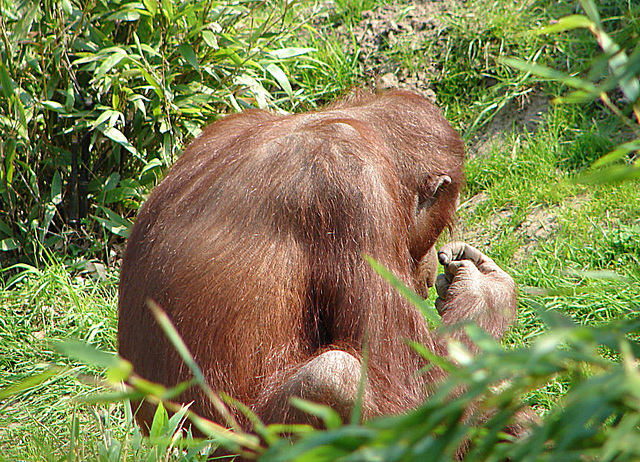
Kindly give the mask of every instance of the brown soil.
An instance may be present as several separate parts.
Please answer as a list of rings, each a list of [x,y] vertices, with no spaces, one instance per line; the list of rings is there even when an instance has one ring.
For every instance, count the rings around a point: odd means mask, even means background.
[[[463,223],[468,221],[476,212],[477,207],[490,198],[486,193],[479,193],[461,205],[459,212],[464,218],[454,232],[454,238],[478,247],[488,252],[499,237],[500,232],[511,228],[513,233],[521,242],[521,246],[514,255],[512,264],[516,264],[524,259],[531,252],[561,229],[560,217],[565,209],[577,209],[588,203],[588,196],[580,196],[567,200],[562,205],[544,206],[536,206],[532,208],[524,219],[514,227],[513,218],[513,210],[507,208],[494,212],[489,222],[480,228],[467,226]]]
[[[435,39],[443,28],[439,19],[440,13],[446,10],[455,0],[442,2],[430,1],[416,1],[403,4],[390,3],[373,10],[363,12],[361,21],[349,31],[345,25],[339,26],[335,31],[339,36],[343,36],[349,47],[347,51],[353,53],[352,37],[357,42],[360,53],[358,58],[363,65],[368,80],[365,85],[377,89],[395,88],[408,89],[422,94],[431,100],[435,100],[435,93],[429,87],[429,75],[433,73],[433,64],[426,56],[422,69],[410,70],[398,62],[388,58],[384,52],[404,48],[418,50],[426,40]],[[317,22],[324,21],[321,16]]]
[[[428,1],[423,0],[401,4],[391,3],[370,11],[363,12],[363,18],[351,31],[360,51],[359,58],[363,65],[368,80],[367,85],[377,89],[395,88],[408,89],[419,93],[435,102],[438,97],[430,87],[430,76],[436,75],[435,64],[426,54],[421,68],[414,70],[389,57],[394,49],[406,49],[419,50],[428,41],[440,41],[445,32],[445,26],[441,18],[449,11],[460,8],[464,3],[458,0]],[[496,143],[500,143],[505,133],[513,131],[534,131],[549,104],[547,97],[530,92],[507,104],[493,115],[490,121],[478,135],[468,143],[468,154],[470,158],[487,153]],[[345,43],[351,43],[351,36],[345,25],[337,27],[336,33],[345,37]]]

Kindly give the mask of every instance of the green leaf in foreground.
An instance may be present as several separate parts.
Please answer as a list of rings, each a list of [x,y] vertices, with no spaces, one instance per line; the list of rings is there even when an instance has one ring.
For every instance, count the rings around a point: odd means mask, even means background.
[[[311,415],[313,415],[321,419],[327,429],[334,429],[342,426],[342,422],[340,417],[337,412],[328,406],[322,405],[294,397],[291,397],[291,404],[295,407]]]
[[[531,73],[545,79],[560,82],[570,87],[582,90],[593,97],[596,97],[600,94],[597,86],[580,78],[571,76],[555,69],[535,63],[525,61],[511,58],[505,58],[501,61],[509,66],[522,71]]]
[[[158,438],[162,436],[167,425],[169,419],[168,414],[161,401],[157,406],[154,416],[149,434],[149,438]]]
[[[413,305],[421,311],[426,318],[437,326],[441,323],[441,318],[437,311],[429,302],[425,300],[409,288],[386,268],[370,256],[365,255],[364,258],[372,267],[376,272],[386,280],[406,299]]]
[[[60,370],[55,368],[51,368],[39,374],[31,376],[15,384],[0,390],[0,401],[18,394],[24,391],[37,386],[45,382],[54,376],[60,373]]]
[[[225,420],[228,426],[235,430],[239,431],[240,427],[238,423],[217,394],[211,388],[207,382],[202,371],[170,319],[160,306],[149,298],[147,305],[166,336],[167,336],[178,353],[194,376],[196,384],[204,391],[207,397]]]
[[[594,172],[589,172],[581,175],[575,179],[575,183],[592,184],[608,184],[617,183],[630,180],[635,180],[640,179],[640,164],[636,163],[631,165],[620,165],[618,164],[598,170]]]
[[[57,351],[66,356],[77,360],[85,364],[99,367],[105,369],[107,379],[112,382],[118,382],[127,379],[132,371],[132,364],[115,354],[106,352],[78,340],[69,339],[63,341],[55,342],[54,347]]]
[[[636,151],[640,150],[640,139],[636,139],[618,146],[612,151],[598,159],[592,164],[592,168],[596,168],[615,162],[632,153]]]
[[[563,32],[579,28],[590,28],[595,24],[585,16],[576,14],[577,15],[570,15],[562,18],[550,25],[543,28],[536,33],[541,34],[547,34],[559,32]]]

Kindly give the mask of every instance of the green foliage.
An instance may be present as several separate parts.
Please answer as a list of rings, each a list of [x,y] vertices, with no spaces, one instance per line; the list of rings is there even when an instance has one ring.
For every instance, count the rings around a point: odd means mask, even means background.
[[[522,2],[510,3],[499,0],[489,2],[476,0],[455,5],[440,16],[445,28],[439,36],[439,40],[425,44],[428,55],[434,58],[436,69],[433,76],[433,88],[438,98],[446,108],[447,117],[460,125],[460,130],[466,140],[484,129],[496,114],[513,102],[526,101],[535,89],[525,76],[516,73],[500,61],[505,55],[532,56],[543,59],[551,59],[557,51],[555,46],[542,38],[529,33],[532,23],[550,18],[548,2]]]
[[[604,460],[636,461],[640,454],[640,372],[637,367],[640,345],[627,337],[640,334],[640,322],[637,317],[597,327],[578,325],[558,312],[535,309],[536,313],[547,327],[547,333],[539,336],[528,346],[506,350],[491,337],[476,327],[467,326],[468,334],[482,350],[481,355],[472,355],[456,342],[449,345],[448,378],[421,407],[405,415],[376,419],[361,425],[356,423],[341,425],[335,413],[327,408],[302,402],[293,404],[326,420],[328,430],[315,432],[305,426],[263,425],[243,406],[227,398],[225,406],[236,406],[248,415],[262,441],[238,430],[230,432],[170,402],[177,392],[146,384],[132,373],[126,362],[75,341],[60,344],[59,349],[92,369],[105,367],[112,384],[124,373],[131,388],[125,393],[117,391],[80,398],[85,403],[108,402],[143,396],[159,403],[149,435],[144,445],[138,430],[131,427],[130,413],[124,418],[128,429],[125,438],[113,438],[114,429],[107,416],[100,429],[103,439],[93,450],[111,460],[121,460],[128,451],[151,460],[201,460],[221,445],[248,458],[269,461],[347,461],[351,460],[374,461],[452,460],[463,446],[469,448],[464,460],[571,460],[594,457]],[[532,424],[529,434],[516,440],[504,433],[518,418],[528,399],[526,394],[554,381],[564,381],[568,388],[560,406],[554,406],[540,422]],[[194,384],[208,390],[207,385],[198,378],[201,374],[170,322],[160,311],[154,309],[155,314],[195,374]],[[13,396],[70,371],[49,370],[2,393],[0,399]],[[187,418],[207,437],[195,438],[180,429]],[[479,409],[473,418],[464,418],[465,410],[472,406]]]
[[[206,390],[219,407],[238,407],[253,424],[254,434],[228,431],[171,402],[184,386],[206,386],[201,372],[165,318],[161,323],[196,378],[172,389],[146,382],[115,354],[116,274],[94,261],[66,266],[51,255],[50,249],[67,251],[65,263],[97,254],[104,259],[114,238],[124,236],[137,206],[188,138],[224,110],[261,105],[279,108],[314,107],[364,78],[358,43],[330,34],[334,22],[355,27],[363,10],[380,4],[375,1],[336,2],[328,7],[295,9],[290,3],[156,2],[131,3],[126,1],[25,3],[0,1],[0,122],[4,134],[0,142],[0,246],[3,264],[19,258],[44,262],[41,268],[22,264],[5,273],[0,300],[0,460],[206,460],[219,444],[261,460],[451,460],[462,442],[473,442],[467,460],[640,460],[639,332],[640,282],[640,186],[636,180],[614,185],[575,182],[593,160],[611,152],[600,164],[621,169],[621,179],[637,168],[637,100],[632,101],[640,25],[636,3],[617,0],[599,2],[599,18],[590,1],[582,11],[560,2],[469,1],[452,10],[438,39],[415,50],[391,49],[383,51],[417,67],[425,66],[425,54],[437,60],[432,82],[449,118],[475,135],[509,101],[524,101],[542,86],[568,102],[566,88],[575,88],[587,103],[554,105],[534,132],[507,134],[468,166],[468,196],[483,199],[462,206],[463,231],[510,272],[521,288],[519,325],[506,335],[507,350],[468,326],[484,353],[474,357],[452,343],[449,358],[437,359],[452,375],[422,408],[406,415],[342,425],[332,410],[301,401],[294,404],[324,420],[327,432],[303,426],[264,426],[240,403]],[[525,402],[543,418],[528,437],[512,442],[502,432]],[[146,395],[159,405],[149,438],[142,436],[125,401]],[[87,218],[70,221],[69,211],[78,187],[85,143],[88,147]],[[508,54],[558,72],[560,83],[532,78],[537,68],[518,74],[500,60]],[[459,420],[471,401],[490,413],[481,425]],[[179,428],[186,418],[209,438],[200,439]],[[535,34],[555,11],[566,18]],[[332,11],[324,25],[312,20],[315,11]],[[526,230],[538,217],[544,225],[533,235]],[[612,170],[597,172],[598,180],[617,178]],[[127,376],[129,387],[124,390],[113,382]]]
[[[7,265],[19,260],[32,263],[41,261],[44,249],[70,250],[72,254],[95,255],[107,260],[106,244],[110,236],[126,237],[133,216],[146,193],[176,157],[186,140],[198,135],[200,127],[227,111],[251,107],[294,107],[300,92],[289,78],[291,68],[313,50],[280,46],[282,38],[295,31],[286,1],[281,8],[277,2],[155,1],[108,0],[97,2],[49,0],[42,2],[10,0],[0,3],[0,125],[3,135],[0,146],[0,264]]]
[[[554,460],[568,460],[604,456],[604,460],[635,460],[640,454],[638,423],[640,418],[638,384],[640,373],[635,365],[640,349],[625,338],[625,332],[637,332],[640,325],[637,321],[604,328],[579,327],[562,317],[545,315],[551,331],[536,340],[531,347],[506,351],[488,339],[475,335],[483,349],[483,354],[472,358],[463,354],[453,355],[463,366],[453,371],[450,377],[424,406],[406,415],[372,421],[361,427],[349,426],[326,432],[316,432],[303,437],[291,448],[276,447],[266,452],[263,459],[280,461],[309,460],[327,461],[342,460],[375,461],[452,460],[461,444],[470,441],[471,449],[465,460]],[[549,414],[540,425],[534,425],[530,435],[514,442],[502,433],[509,419],[517,416],[522,391],[539,386],[559,374],[571,378],[572,387],[560,406]],[[459,421],[465,409],[479,399],[481,408],[489,412],[487,420],[478,427]],[[599,355],[598,346],[605,344],[624,358],[618,363],[609,362]],[[466,392],[454,399],[451,394],[462,386],[468,387]]]
[[[586,79],[539,64],[515,59],[505,59],[506,63],[514,67],[563,84],[575,90],[555,100],[559,103],[583,103],[598,100],[628,126],[637,139],[621,144],[605,156],[600,157],[593,165],[594,169],[582,176],[579,180],[590,184],[640,178],[640,160],[634,155],[640,148],[640,43],[637,39],[640,35],[640,28],[635,19],[640,11],[640,5],[630,6],[627,11],[628,17],[614,18],[613,32],[607,31],[594,0],[579,0],[586,15],[576,14],[563,17],[553,24],[542,29],[540,33],[547,34],[584,29],[589,30],[603,51],[590,63]]]
[[[72,276],[64,265],[49,257],[45,270],[21,264],[19,273],[0,286],[0,409],[0,454],[8,460],[34,460],[41,455],[42,460],[58,460],[62,451],[74,451],[78,454],[97,454],[96,439],[86,439],[89,433],[102,434],[100,429],[110,429],[103,442],[110,438],[122,442],[125,414],[123,405],[90,409],[80,407],[74,402],[75,398],[95,393],[96,386],[93,380],[84,383],[76,379],[78,375],[92,376],[102,370],[103,361],[98,361],[92,356],[81,356],[94,366],[88,366],[62,355],[51,347],[51,341],[73,338],[103,351],[111,352],[115,350],[116,326],[116,295],[117,274],[104,271],[97,262],[87,264]]]

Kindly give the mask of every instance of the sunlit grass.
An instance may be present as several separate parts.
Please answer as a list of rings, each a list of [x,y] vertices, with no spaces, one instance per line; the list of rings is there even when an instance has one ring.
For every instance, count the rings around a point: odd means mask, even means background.
[[[535,129],[506,125],[483,154],[471,160],[467,167],[468,182],[463,202],[481,199],[460,211],[460,225],[453,235],[478,245],[511,274],[520,288],[518,325],[503,340],[510,348],[529,344],[546,330],[535,309],[554,310],[568,315],[579,324],[601,325],[616,319],[637,316],[640,305],[640,187],[637,182],[599,186],[576,184],[577,175],[619,142],[620,126],[595,104],[584,106],[550,106]],[[19,279],[6,277],[0,292],[0,391],[56,366],[61,372],[9,399],[0,398],[0,460],[92,460],[114,440],[124,441],[131,436],[122,404],[95,407],[75,402],[76,398],[95,392],[95,386],[83,379],[98,371],[62,357],[50,346],[52,341],[75,337],[108,352],[116,351],[117,271],[71,271],[53,257],[39,268],[24,267],[11,270]],[[497,110],[512,101],[523,102],[534,93],[560,94],[563,90],[549,84],[529,81],[500,63],[499,57],[514,56],[526,59],[540,52],[553,59],[565,52],[570,62],[583,61],[584,42],[562,37],[553,42],[526,34],[560,13],[542,2],[491,2],[472,1],[453,7],[442,21],[442,28],[432,42],[381,50],[380,57],[416,71],[426,67],[426,61],[438,63],[429,77],[443,111],[471,144],[486,132]],[[318,51],[297,63],[290,78],[300,95],[300,108],[312,108],[326,103],[350,88],[361,85],[375,69],[366,69],[360,59],[360,45],[348,31],[359,24],[364,10],[377,8],[383,2],[362,0],[357,2],[339,1],[282,45],[312,47]],[[566,392],[569,380],[560,377],[530,395],[530,403],[543,414],[553,407]]]
[[[74,444],[80,452],[85,445],[93,453],[99,437],[100,415],[108,411],[114,421],[123,421],[122,404],[113,405],[108,409],[88,408],[73,401],[79,397],[96,391],[91,381],[85,384],[77,378],[97,373],[95,369],[75,363],[59,355],[52,347],[52,341],[70,338],[81,339],[106,351],[115,351],[116,315],[116,273],[110,271],[104,280],[89,272],[73,275],[62,265],[50,259],[50,265],[41,269],[30,267],[21,268],[18,277],[10,279],[0,293],[0,391],[53,368],[59,371],[48,379],[38,383],[16,396],[0,401],[0,454],[7,460],[56,460]],[[72,432],[74,418],[84,434],[94,436],[75,441]]]

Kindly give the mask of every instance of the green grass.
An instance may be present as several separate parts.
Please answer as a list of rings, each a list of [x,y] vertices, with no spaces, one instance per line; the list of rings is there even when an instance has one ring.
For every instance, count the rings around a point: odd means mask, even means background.
[[[597,104],[577,106],[551,106],[534,131],[506,125],[484,154],[473,159],[467,165],[467,184],[459,226],[453,236],[477,244],[510,273],[521,289],[519,323],[504,340],[511,347],[530,343],[546,329],[535,309],[542,308],[567,314],[580,324],[600,325],[615,319],[637,316],[640,301],[640,183],[633,182],[611,185],[585,185],[575,181],[581,172],[626,136],[619,123]],[[127,447],[129,460],[143,458],[122,405],[85,405],[75,400],[97,392],[89,379],[97,370],[60,356],[52,347],[52,341],[76,337],[106,351],[116,351],[117,269],[109,269],[104,278],[64,266],[64,255],[44,262],[39,268],[25,267],[12,270],[21,277],[6,280],[0,291],[0,460],[93,460],[119,440]],[[569,11],[551,2],[518,2],[498,0],[492,2],[470,1],[439,14],[440,28],[430,40],[415,44],[408,40],[379,51],[378,59],[413,72],[425,71],[447,117],[472,144],[490,127],[498,109],[523,102],[535,95],[558,96],[564,88],[524,76],[500,63],[501,57],[514,56],[525,59],[538,55],[553,63],[566,63],[579,67],[587,64],[597,49],[585,43],[586,32],[549,38],[526,33]],[[289,37],[284,45],[314,47],[318,52],[297,62],[290,80],[300,93],[301,109],[321,105],[369,78],[370,69],[362,63],[360,46],[351,32],[359,24],[363,11],[376,8],[384,2],[341,0],[303,28],[304,33]],[[530,395],[529,402],[542,413],[547,413],[566,392],[571,380],[561,376]],[[60,372],[8,398],[1,395],[5,389],[56,366]],[[622,3],[606,2],[606,9]]]
[[[464,238],[479,241],[497,261],[509,269],[520,286],[567,291],[567,295],[548,297],[535,297],[535,301],[548,308],[561,309],[582,322],[599,322],[624,316],[640,305],[638,266],[640,262],[640,218],[638,204],[640,184],[631,182],[615,185],[583,185],[576,181],[580,170],[576,166],[577,152],[594,159],[606,153],[612,146],[612,140],[582,122],[583,117],[576,118],[576,108],[560,106],[553,109],[537,133],[505,136],[486,157],[474,159],[467,166],[467,198],[481,194],[485,199],[472,209],[463,209]],[[620,278],[604,281],[582,276],[578,272],[613,271]]]
[[[76,451],[95,454],[101,432],[98,428],[105,423],[104,415],[109,414],[111,419],[122,423],[124,416],[123,406],[118,404],[105,408],[92,408],[76,403],[77,398],[97,392],[92,380],[78,380],[83,377],[87,379],[98,371],[63,357],[54,350],[52,342],[70,338],[80,339],[106,351],[115,351],[116,323],[116,272],[109,272],[104,280],[94,279],[95,275],[89,272],[72,274],[61,264],[51,261],[49,265],[41,269],[23,267],[19,277],[10,282],[0,293],[0,390],[48,371],[58,371],[49,378],[29,387],[22,393],[0,401],[0,455],[9,461],[20,460],[55,460],[70,450],[72,442],[77,445]],[[75,418],[84,437],[76,441],[72,437],[72,423]],[[117,425],[122,433],[125,426]],[[94,435],[88,441],[85,435]]]

